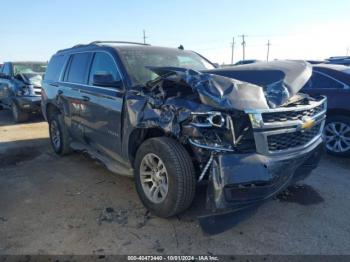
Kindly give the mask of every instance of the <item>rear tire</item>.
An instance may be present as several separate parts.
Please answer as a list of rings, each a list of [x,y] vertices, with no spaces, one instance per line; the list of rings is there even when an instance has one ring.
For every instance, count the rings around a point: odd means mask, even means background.
[[[56,113],[52,115],[51,115],[49,119],[49,129],[50,139],[51,145],[55,153],[62,156],[67,154],[71,152],[70,143],[70,137],[69,135],[61,114]]]
[[[15,122],[18,123],[24,122],[28,120],[29,119],[29,115],[28,113],[21,110],[15,102],[13,102],[11,106],[12,114]]]
[[[146,208],[159,217],[170,217],[182,212],[190,206],[194,198],[196,186],[196,179],[192,161],[188,153],[183,146],[173,139],[165,137],[147,139],[140,147],[137,152],[135,160],[135,183],[138,194],[142,202]],[[152,191],[153,187],[157,188]]]
[[[325,145],[327,152],[333,155],[340,156],[350,156],[350,117],[344,116],[338,115],[340,116],[332,116],[328,117],[326,123],[324,131]]]

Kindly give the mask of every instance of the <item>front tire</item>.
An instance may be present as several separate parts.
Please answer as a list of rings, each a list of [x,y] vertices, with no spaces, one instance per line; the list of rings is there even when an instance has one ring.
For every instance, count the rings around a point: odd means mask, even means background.
[[[188,208],[191,204],[195,195],[196,181],[194,169],[192,161],[188,153],[183,146],[173,139],[165,137],[147,139],[140,147],[137,152],[135,160],[135,183],[138,194],[142,202],[146,208],[159,217],[170,217],[182,212]]]
[[[70,143],[70,138],[66,127],[64,123],[63,118],[61,114],[56,113],[49,117],[49,132],[51,145],[55,153],[62,156],[67,154],[71,152]]]
[[[29,119],[29,115],[28,113],[21,110],[15,102],[13,102],[11,106],[12,114],[15,122],[17,123],[21,123],[27,121]]]
[[[333,155],[340,156],[350,156],[350,117],[344,116],[331,116],[327,119],[324,131],[325,144],[327,152]]]

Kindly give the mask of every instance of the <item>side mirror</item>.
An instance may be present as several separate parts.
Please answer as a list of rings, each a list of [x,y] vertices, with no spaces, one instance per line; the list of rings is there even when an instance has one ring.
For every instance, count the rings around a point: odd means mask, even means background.
[[[216,68],[220,68],[220,67],[219,63],[213,63],[214,67]]]
[[[119,81],[115,80],[112,74],[108,73],[99,73],[93,75],[93,83],[91,83],[95,86],[108,87],[121,88],[122,86],[122,82],[120,79]]]

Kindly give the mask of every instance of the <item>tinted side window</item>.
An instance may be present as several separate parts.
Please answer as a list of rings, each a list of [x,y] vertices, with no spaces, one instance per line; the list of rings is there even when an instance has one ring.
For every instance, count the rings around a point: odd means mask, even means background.
[[[103,74],[107,73],[111,74],[114,78],[115,82],[116,81],[122,80],[121,79],[114,61],[112,57],[106,53],[101,52],[97,52],[94,57],[90,73],[89,82],[90,86],[92,84],[93,80],[93,75],[96,74]]]
[[[307,84],[306,85],[307,88],[315,88],[326,89],[324,88],[333,89],[340,89],[344,88],[343,84],[340,83],[324,75],[317,72],[313,72],[313,74],[311,78]]]
[[[3,73],[7,75],[10,75],[11,73],[11,67],[9,63],[5,63],[7,64],[4,64]]]
[[[61,55],[57,55],[52,57],[48,65],[45,75],[45,80],[56,81],[58,81],[63,67],[66,59],[65,60],[65,56]]]
[[[87,78],[88,66],[89,68],[91,57],[91,53],[78,53],[80,54],[75,54],[71,56],[71,60],[68,73],[67,74],[67,81],[70,82],[75,83],[86,84]]]

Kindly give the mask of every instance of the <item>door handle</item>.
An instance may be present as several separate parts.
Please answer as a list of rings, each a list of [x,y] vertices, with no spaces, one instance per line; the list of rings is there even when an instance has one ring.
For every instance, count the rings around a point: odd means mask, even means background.
[[[82,96],[83,100],[83,101],[87,102],[90,101],[90,97],[86,96]]]

